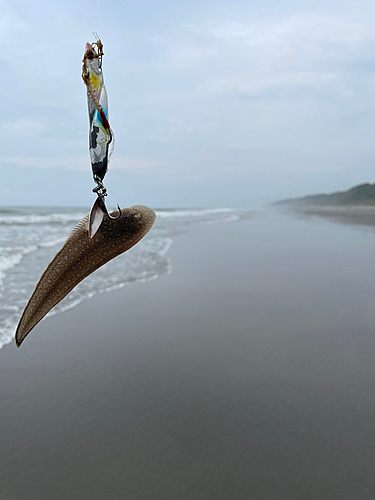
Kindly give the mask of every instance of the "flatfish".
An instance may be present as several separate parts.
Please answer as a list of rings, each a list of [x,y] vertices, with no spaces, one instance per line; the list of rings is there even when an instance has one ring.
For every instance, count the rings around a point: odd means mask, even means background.
[[[89,215],[85,216],[75,227],[62,248],[55,256],[42,275],[24,310],[16,330],[15,339],[18,348],[29,333],[46,314],[57,304],[81,281],[113,258],[128,250],[143,238],[154,224],[156,215],[151,209],[145,206],[133,206],[108,214],[104,214],[102,223],[93,237],[89,237],[88,227]]]

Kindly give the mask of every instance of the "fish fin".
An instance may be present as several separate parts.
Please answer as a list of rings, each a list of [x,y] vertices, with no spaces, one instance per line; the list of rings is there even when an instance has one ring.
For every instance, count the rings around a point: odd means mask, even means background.
[[[80,233],[84,230],[88,230],[88,226],[89,214],[88,214],[79,221],[77,225],[73,228],[68,238],[67,237],[67,241],[74,237],[75,236]]]
[[[103,220],[103,219],[105,212],[103,211],[101,198],[100,200],[99,196],[94,203],[91,209],[89,216],[88,229],[89,237],[91,240],[98,230]]]

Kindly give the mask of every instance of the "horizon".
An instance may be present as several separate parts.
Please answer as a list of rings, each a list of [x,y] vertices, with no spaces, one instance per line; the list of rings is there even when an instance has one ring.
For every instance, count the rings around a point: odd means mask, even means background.
[[[196,210],[212,210],[221,209],[250,211],[253,210],[260,210],[281,202],[290,200],[299,199],[322,195],[330,195],[345,192],[364,185],[375,185],[375,182],[361,182],[346,189],[327,192],[323,192],[303,194],[292,198],[284,198],[271,201],[263,205],[242,207],[224,206],[213,205],[205,206],[193,206],[189,205],[185,206],[182,205],[178,206],[152,206],[153,210],[182,210],[180,211],[189,210],[191,211]],[[54,204],[0,204],[0,208],[77,208],[86,210],[91,208],[91,205]],[[111,210],[116,208],[115,203],[112,208],[110,204],[109,206]]]

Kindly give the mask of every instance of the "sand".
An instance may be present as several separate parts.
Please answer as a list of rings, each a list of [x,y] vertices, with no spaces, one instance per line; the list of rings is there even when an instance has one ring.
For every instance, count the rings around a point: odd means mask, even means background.
[[[6,500],[114,499],[141,500],[249,500],[362,500],[375,498],[375,396],[375,318],[366,316],[370,328],[361,322],[363,308],[348,317],[343,288],[334,286],[330,275],[323,288],[331,294],[332,307],[320,290],[306,293],[299,286],[303,282],[287,247],[285,253],[267,227],[268,221],[260,217],[224,224],[191,226],[186,234],[177,236],[170,252],[173,271],[169,276],[97,296],[64,313],[46,319],[29,336],[19,350],[10,345],[0,352],[0,498]],[[269,238],[265,245],[256,251],[256,241]]]
[[[341,223],[365,226],[375,226],[375,206],[359,205],[355,206],[311,206],[295,208],[292,208],[295,212],[309,216],[325,217]]]

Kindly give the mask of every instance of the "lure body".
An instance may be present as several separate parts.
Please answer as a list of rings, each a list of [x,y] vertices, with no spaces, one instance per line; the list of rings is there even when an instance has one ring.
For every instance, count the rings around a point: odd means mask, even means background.
[[[108,101],[107,94],[104,82],[102,67],[103,46],[100,40],[92,44],[86,43],[83,65],[82,76],[87,89],[87,94],[89,121],[89,152],[93,175],[102,181],[108,169],[108,163],[114,147],[114,137],[108,121]]]
[[[83,218],[73,230],[64,245],[51,262],[41,277],[20,319],[16,332],[16,343],[18,348],[35,325],[81,281],[110,260],[129,249],[144,237],[151,228],[155,220],[155,214],[150,208],[143,206],[134,206],[108,215],[104,214],[103,220],[94,237],[90,238],[88,232],[88,214]]]

